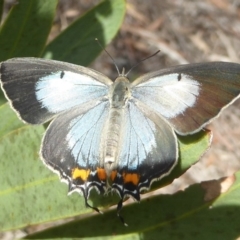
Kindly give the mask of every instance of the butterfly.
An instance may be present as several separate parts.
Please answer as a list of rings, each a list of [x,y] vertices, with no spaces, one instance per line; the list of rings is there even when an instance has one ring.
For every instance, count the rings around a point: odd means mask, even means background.
[[[199,131],[211,121],[220,114],[221,110],[238,98],[240,91],[240,64],[217,62],[192,64],[176,66],[146,74],[130,83],[124,71],[113,81],[101,73],[89,68],[64,62],[35,58],[14,58],[1,63],[1,87],[14,110],[23,122],[33,124],[42,124],[52,119],[43,138],[40,153],[43,163],[51,170],[59,175],[69,186],[69,193],[78,192],[83,195],[87,206],[99,211],[88,203],[88,199],[90,192],[94,187],[100,194],[110,190],[117,192],[120,197],[118,205],[118,215],[125,197],[130,196],[140,202],[140,191],[150,188],[152,182],[162,178],[171,172],[178,160],[178,144],[176,134],[183,135],[193,134]]]

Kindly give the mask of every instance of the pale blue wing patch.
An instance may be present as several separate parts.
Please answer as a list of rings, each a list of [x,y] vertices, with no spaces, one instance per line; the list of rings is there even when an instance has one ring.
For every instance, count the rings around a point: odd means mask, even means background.
[[[89,101],[94,101],[106,95],[108,91],[108,87],[104,84],[83,73],[76,73],[68,71],[59,71],[46,76],[40,78],[35,87],[36,95],[37,100],[41,103],[44,108],[53,113],[56,113],[67,110],[73,107],[80,105]]]
[[[87,111],[82,112],[80,108],[75,108],[70,111],[56,117],[49,126],[44,137],[41,150],[44,161],[48,163],[60,166],[60,168],[65,168],[67,164],[68,172],[73,167],[78,166],[85,168],[96,168],[99,164],[101,135],[104,124],[106,121],[109,109],[109,104],[107,100],[98,104]]]
[[[82,115],[78,116],[71,121],[69,126],[69,130],[67,134],[66,139],[68,149],[71,149],[71,154],[74,158],[79,166],[85,167],[91,169],[96,168],[96,166],[100,167],[100,164],[102,156],[102,151],[100,143],[103,131],[103,128],[107,118],[109,109],[109,102],[104,102]]]
[[[136,98],[152,108],[152,109],[166,118],[172,118],[184,113],[186,109],[194,106],[198,98],[201,87],[201,84],[193,79],[189,76],[181,73],[181,80],[179,80],[179,74],[173,72],[172,74],[154,77],[149,80],[149,81],[141,83],[133,88],[132,93],[132,97]]]

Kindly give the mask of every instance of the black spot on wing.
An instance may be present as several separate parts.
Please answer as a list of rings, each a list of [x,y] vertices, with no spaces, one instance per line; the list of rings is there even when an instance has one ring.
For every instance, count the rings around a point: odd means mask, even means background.
[[[178,75],[178,81],[180,81],[182,77],[180,72]]]
[[[65,73],[66,72],[62,71],[61,72],[60,78],[62,79],[64,77]]]

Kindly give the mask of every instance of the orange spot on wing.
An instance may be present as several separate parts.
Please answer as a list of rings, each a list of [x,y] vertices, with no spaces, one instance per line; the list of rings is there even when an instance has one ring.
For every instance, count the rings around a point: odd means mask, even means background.
[[[123,175],[122,175],[124,183],[126,183],[130,182],[134,184],[135,185],[137,185],[139,183],[140,177],[138,174],[134,173],[123,173]]]
[[[106,180],[107,177],[105,169],[101,168],[97,168],[97,174],[99,179],[103,181]]]
[[[74,168],[72,171],[72,178],[75,179],[80,178],[84,181],[86,181],[90,173],[90,170],[81,169],[77,168]]]

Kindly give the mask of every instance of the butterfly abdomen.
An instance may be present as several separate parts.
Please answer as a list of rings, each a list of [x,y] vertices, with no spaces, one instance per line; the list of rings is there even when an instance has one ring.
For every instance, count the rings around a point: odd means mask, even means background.
[[[130,90],[130,83],[126,77],[120,76],[115,81],[112,85],[109,90],[109,94],[110,108],[108,116],[108,122],[105,133],[105,138],[104,136],[105,142],[105,153],[104,160],[107,170],[113,170],[117,163],[117,157],[120,147],[119,145],[121,136],[121,131],[123,124],[123,118],[125,110],[126,105],[131,95]]]
[[[120,132],[121,130],[121,126],[123,110],[122,109],[118,109],[112,108],[109,113],[109,123],[108,128],[106,134],[106,145],[105,158],[105,162],[114,162],[116,157],[118,148]]]

